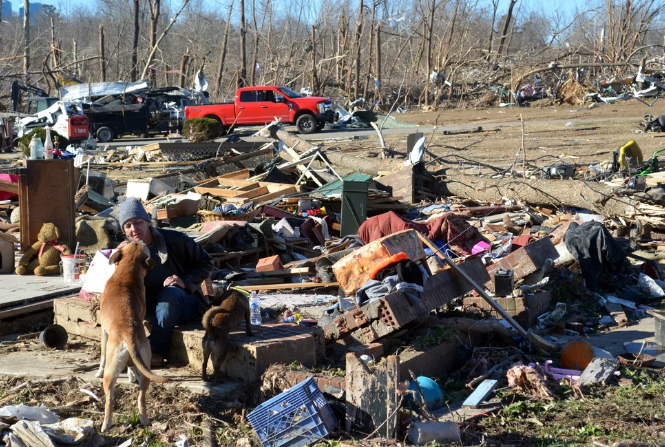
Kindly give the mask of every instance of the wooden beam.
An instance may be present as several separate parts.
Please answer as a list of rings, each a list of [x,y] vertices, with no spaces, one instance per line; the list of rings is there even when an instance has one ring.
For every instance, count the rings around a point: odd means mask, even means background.
[[[38,311],[52,309],[53,305],[54,299],[50,299],[45,301],[13,308],[6,310],[0,311],[0,320],[2,320]]]
[[[269,285],[246,286],[242,288],[248,291],[273,290],[301,289],[309,288],[332,287],[339,287],[339,282],[321,283],[308,282],[306,283],[293,283]]]
[[[8,192],[11,193],[15,194],[19,194],[19,186],[18,184],[3,180],[0,180],[0,191]]]

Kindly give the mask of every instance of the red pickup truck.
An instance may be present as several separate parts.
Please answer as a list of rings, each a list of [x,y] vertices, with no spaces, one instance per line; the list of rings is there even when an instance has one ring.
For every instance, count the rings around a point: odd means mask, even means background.
[[[303,96],[283,86],[254,86],[237,89],[233,103],[194,105],[185,107],[185,120],[196,118],[211,118],[221,122],[225,129],[234,126],[263,125],[271,122],[276,118],[280,118],[283,123],[296,125],[300,133],[309,134],[322,130],[326,122],[333,122],[335,117],[332,100],[326,97]]]

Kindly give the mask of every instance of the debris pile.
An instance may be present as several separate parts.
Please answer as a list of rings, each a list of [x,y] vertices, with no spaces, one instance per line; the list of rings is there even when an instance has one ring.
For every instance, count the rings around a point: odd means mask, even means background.
[[[608,396],[639,382],[663,386],[652,372],[658,354],[651,341],[623,345],[619,354],[599,346],[602,335],[622,334],[623,328],[653,317],[655,342],[665,344],[660,307],[665,294],[661,233],[665,225],[658,150],[648,159],[634,140],[609,150],[592,164],[527,160],[524,143],[510,165],[498,166],[462,155],[436,156],[424,134],[409,134],[405,150],[387,146],[378,125],[379,146],[369,153],[342,151],[333,143],[308,141],[286,132],[277,121],[253,134],[264,139],[231,137],[215,143],[157,143],[127,150],[83,151],[77,160],[55,160],[66,174],[73,211],[51,212],[62,240],[87,262],[77,266],[78,296],[55,300],[55,321],[71,334],[100,339],[95,305],[113,268],[107,260],[125,235],[118,222],[118,205],[129,198],[139,199],[156,227],[177,230],[201,245],[212,258],[215,269],[200,287],[210,305],[217,305],[233,290],[261,303],[253,337],[239,327],[231,331],[229,352],[222,370],[227,377],[252,381],[253,395],[225,397],[224,407],[198,419],[212,423],[218,436],[235,416],[250,424],[262,444],[291,440],[296,446],[326,438],[405,439],[420,446],[431,442],[476,444],[484,431],[491,445],[513,440],[509,435],[487,427],[498,419],[548,428],[536,415],[596,391]],[[26,247],[35,243],[29,234],[17,230],[11,214],[17,194],[38,195],[63,179],[49,179],[31,159],[17,175],[44,175],[43,183],[25,184],[23,178],[1,180],[11,196],[0,212],[0,253],[5,242]],[[58,430],[80,429],[80,436],[94,436],[87,419],[59,419],[52,421],[2,423],[8,440],[38,437],[47,445]],[[202,329],[197,323],[179,326],[170,348],[169,364],[193,368],[186,373],[200,377]],[[21,198],[19,227],[35,225],[41,204]],[[608,431],[590,429],[589,434],[559,436],[580,443],[591,436],[611,437]],[[14,417],[14,400],[1,397],[0,419]],[[580,96],[578,81],[569,81],[567,96]],[[542,90],[524,91],[524,97],[542,96]],[[534,416],[532,422],[517,419],[520,412]],[[158,424],[165,418],[151,414]]]

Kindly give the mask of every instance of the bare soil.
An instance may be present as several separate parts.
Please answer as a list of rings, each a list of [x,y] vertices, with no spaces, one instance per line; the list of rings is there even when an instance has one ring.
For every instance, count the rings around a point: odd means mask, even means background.
[[[649,158],[655,150],[665,147],[665,133],[642,133],[637,126],[645,114],[657,116],[665,114],[665,100],[661,99],[651,108],[635,100],[597,107],[593,109],[571,113],[572,106],[539,108],[504,108],[445,110],[438,112],[413,112],[395,115],[397,120],[428,126],[470,125],[483,127],[483,132],[475,133],[452,131],[444,136],[440,128],[432,132],[425,131],[427,149],[438,157],[442,157],[441,162],[427,167],[430,171],[438,165],[450,167],[463,160],[458,156],[500,167],[510,166],[522,144],[521,114],[524,124],[524,146],[526,150],[526,160],[543,167],[559,161],[578,164],[611,161],[611,153],[631,140],[635,140],[641,148],[645,158]],[[370,156],[379,153],[378,137],[359,141],[335,143],[341,150],[353,152],[357,156]],[[384,138],[388,147],[400,152],[406,152],[406,135],[389,135]],[[511,124],[496,130],[487,125]],[[426,154],[424,158],[428,162],[432,157]],[[520,164],[524,154],[520,154]]]

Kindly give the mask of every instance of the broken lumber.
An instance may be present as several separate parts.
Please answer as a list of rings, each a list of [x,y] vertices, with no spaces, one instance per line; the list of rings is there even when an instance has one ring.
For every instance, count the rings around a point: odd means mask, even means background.
[[[576,207],[586,209],[608,216],[622,216],[635,214],[638,208],[638,202],[628,197],[616,196],[616,189],[597,182],[589,182],[572,180],[517,179],[513,178],[495,179],[484,177],[463,174],[456,170],[448,170],[445,177],[439,185],[439,193],[443,195],[452,195],[477,200],[490,201],[501,200],[505,197],[533,205],[551,205],[556,207],[565,206]]]

